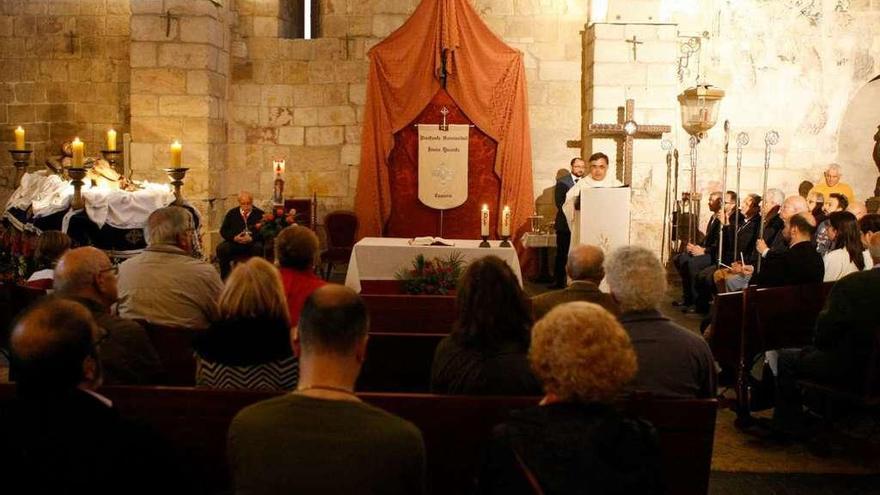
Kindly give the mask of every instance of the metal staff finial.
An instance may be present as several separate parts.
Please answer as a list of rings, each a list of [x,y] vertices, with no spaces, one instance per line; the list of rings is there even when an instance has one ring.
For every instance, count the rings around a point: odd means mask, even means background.
[[[729,143],[730,139],[730,125],[729,120],[725,120],[723,125],[724,133],[723,155],[722,178],[721,199],[722,203],[721,208],[721,217],[719,220],[720,224],[718,232],[718,242],[717,265],[720,270],[721,267],[723,252],[723,226],[726,222],[723,205],[724,205],[724,197],[726,193],[728,169]]]
[[[769,168],[770,164],[771,147],[779,143],[780,139],[778,132],[774,130],[770,130],[765,135],[765,157],[763,183],[763,187],[762,202],[766,200],[768,185]],[[759,227],[758,239],[763,239],[764,227],[766,222],[766,218],[762,218]],[[761,262],[763,257],[759,255],[756,266],[756,272],[759,272],[761,268]]]
[[[750,140],[749,135],[745,132],[738,133],[736,138],[737,146],[737,163],[736,186],[736,202],[740,201],[740,193],[742,161],[742,153],[743,147],[749,144]],[[738,250],[739,215],[734,213],[734,226],[733,249],[734,258]]]

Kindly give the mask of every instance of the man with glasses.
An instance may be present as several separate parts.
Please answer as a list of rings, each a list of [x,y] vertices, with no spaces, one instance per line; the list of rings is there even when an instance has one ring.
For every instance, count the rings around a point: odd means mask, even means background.
[[[856,202],[853,190],[848,184],[841,182],[842,174],[840,165],[836,163],[831,163],[824,173],[824,180],[815,186],[809,193],[821,193],[827,202],[832,193],[840,194],[846,197],[847,200],[850,204]]]
[[[93,247],[81,247],[66,252],[57,263],[54,274],[54,287],[57,295],[80,303],[90,311],[102,333],[102,344],[97,351],[104,371],[104,383],[109,385],[128,384],[153,384],[162,382],[163,368],[156,351],[143,328],[138,323],[111,315],[111,306],[116,303],[118,298],[117,279],[118,267],[113,265],[107,255],[102,251]]]
[[[76,302],[52,296],[28,309],[15,325],[10,338],[12,372],[16,385],[16,400],[0,409],[0,436],[4,445],[0,451],[4,493],[29,493],[150,494],[168,492],[182,488],[180,471],[166,447],[155,434],[139,424],[123,418],[110,400],[96,391],[102,384],[102,365],[97,354],[113,337],[99,344],[101,333],[88,309]]]

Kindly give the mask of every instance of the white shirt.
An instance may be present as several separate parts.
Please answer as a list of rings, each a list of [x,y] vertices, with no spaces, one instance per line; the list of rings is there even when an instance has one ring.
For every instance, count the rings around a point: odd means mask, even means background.
[[[580,178],[567,192],[565,202],[563,203],[562,210],[566,217],[570,228],[572,228],[575,220],[575,202],[584,188],[598,188],[619,187],[623,186],[623,183],[610,175],[606,174],[605,178],[601,181],[597,181],[589,175]]]
[[[823,258],[825,270],[823,282],[836,281],[851,273],[858,271],[856,265],[850,260],[849,254],[844,247],[827,252]],[[868,250],[864,250],[863,254],[865,265],[865,269],[870,269],[873,265],[873,261]]]

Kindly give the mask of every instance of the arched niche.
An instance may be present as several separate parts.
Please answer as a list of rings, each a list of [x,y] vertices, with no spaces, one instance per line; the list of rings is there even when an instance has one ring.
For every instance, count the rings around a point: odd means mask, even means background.
[[[874,195],[874,189],[879,175],[878,166],[874,161],[872,153],[875,145],[875,140],[880,124],[880,74],[858,91],[855,96],[850,102],[844,114],[838,134],[838,161],[844,168],[844,181],[850,184],[859,200],[863,200]]]

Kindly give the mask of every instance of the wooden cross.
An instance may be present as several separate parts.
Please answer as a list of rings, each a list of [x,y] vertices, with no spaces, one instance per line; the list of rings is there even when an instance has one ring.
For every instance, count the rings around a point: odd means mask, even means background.
[[[671,132],[671,127],[667,125],[653,125],[639,124],[634,121],[634,99],[627,99],[624,107],[618,107],[618,122],[614,124],[590,124],[587,138],[607,138],[614,139],[617,143],[617,177],[628,185],[632,182],[633,144],[633,139],[660,139],[663,133]],[[583,148],[581,141],[568,141],[568,147]]]
[[[644,42],[640,41],[638,41],[636,36],[634,34],[631,40],[625,40],[626,43],[630,43],[632,44],[633,56],[633,61],[637,61],[637,45],[644,44]]]
[[[68,49],[70,54],[74,54],[75,52],[75,38],[79,37],[72,31],[67,32],[64,36],[68,38]]]
[[[165,18],[166,22],[166,37],[170,37],[171,27],[171,23],[172,19],[177,20],[178,16],[171,13],[168,9],[161,17]]]

